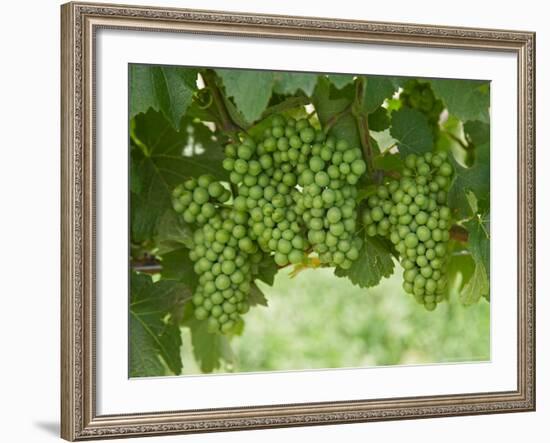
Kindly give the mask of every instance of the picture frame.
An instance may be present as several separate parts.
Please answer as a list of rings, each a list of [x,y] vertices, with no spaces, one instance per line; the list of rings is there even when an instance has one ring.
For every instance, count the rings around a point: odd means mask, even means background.
[[[61,382],[61,437],[70,441],[116,437],[144,436],[283,427],[529,411],[535,411],[535,34],[530,32],[332,19],[266,15],[72,2],[61,7],[62,37],[61,43],[62,107],[61,123],[62,157],[61,195],[62,207]],[[224,407],[212,407],[175,411],[170,408],[143,413],[130,410],[106,415],[97,414],[98,392],[96,359],[97,349],[97,262],[98,238],[96,228],[97,205],[96,188],[101,177],[97,170],[96,87],[96,34],[101,28],[129,32],[182,33],[188,35],[214,35],[226,38],[243,37],[339,43],[369,44],[440,50],[461,49],[513,54],[517,60],[517,387],[512,390],[370,399]]]

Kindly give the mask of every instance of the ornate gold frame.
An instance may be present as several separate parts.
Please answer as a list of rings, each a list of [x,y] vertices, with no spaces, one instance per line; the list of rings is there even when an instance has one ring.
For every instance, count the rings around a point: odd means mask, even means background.
[[[535,33],[526,32],[312,18],[99,4],[70,3],[62,6],[62,57],[61,61],[62,85],[62,280],[61,436],[69,440],[249,429],[481,414],[535,410]],[[199,33],[244,36],[421,46],[436,48],[464,48],[513,52],[518,58],[518,381],[516,391],[375,400],[299,404],[136,414],[98,416],[95,411],[94,323],[95,267],[94,75],[94,33],[100,28]]]

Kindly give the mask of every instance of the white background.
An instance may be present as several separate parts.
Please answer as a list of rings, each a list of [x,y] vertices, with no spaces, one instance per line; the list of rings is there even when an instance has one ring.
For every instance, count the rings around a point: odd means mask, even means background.
[[[127,127],[123,123],[127,117],[128,63],[135,62],[160,64],[233,66],[254,68],[326,71],[336,68],[340,72],[491,79],[491,110],[492,144],[499,157],[493,156],[492,187],[499,190],[498,196],[516,193],[517,141],[516,108],[517,96],[517,58],[511,54],[363,45],[240,38],[102,30],[97,34],[97,170],[102,172],[98,180],[97,253],[97,380],[98,384],[97,413],[103,414],[310,402],[514,390],[517,386],[516,337],[517,306],[516,207],[514,200],[492,197],[491,212],[494,220],[506,220],[506,223],[493,223],[491,232],[492,266],[498,273],[493,272],[491,314],[491,362],[382,368],[242,374],[224,376],[176,377],[149,379],[127,379],[127,361],[119,356],[128,354],[127,295],[127,231],[128,227],[127,200]],[[247,54],[248,59],[235,60],[235,53]]]
[[[2,440],[12,442],[55,441],[58,433],[59,351],[59,33],[59,2],[46,0],[30,1],[3,4],[1,35],[2,48],[0,126],[1,130],[0,193],[2,197],[1,232],[4,236],[0,267],[3,276],[0,331],[2,357],[0,369],[0,401],[3,417]],[[341,0],[334,2],[277,0],[257,2],[212,0],[158,1],[154,3],[171,6],[236,10],[378,20],[503,28],[519,28],[537,31],[538,121],[538,168],[550,161],[548,132],[544,123],[550,119],[544,99],[550,99],[550,86],[542,80],[550,78],[548,54],[550,39],[544,2],[525,0],[507,7],[501,2],[484,2],[464,0],[455,5],[425,1],[362,2]],[[550,325],[545,316],[550,306],[547,281],[542,281],[545,269],[539,264],[537,344],[538,348],[538,411],[534,413],[424,420],[258,431],[149,439],[144,441],[235,442],[303,440],[360,442],[367,439],[395,441],[404,437],[413,442],[454,442],[492,440],[503,442],[523,440],[544,441],[550,415],[550,383],[546,376],[550,370],[550,360],[546,351],[550,344]],[[538,173],[538,226],[545,226],[550,222],[548,207],[543,205],[543,196],[550,183],[549,174]],[[538,264],[550,263],[548,231],[538,231]]]

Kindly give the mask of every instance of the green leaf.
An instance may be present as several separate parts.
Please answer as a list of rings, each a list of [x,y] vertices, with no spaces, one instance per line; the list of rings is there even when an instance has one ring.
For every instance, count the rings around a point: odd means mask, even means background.
[[[479,121],[469,121],[464,124],[464,131],[471,143],[477,146],[489,144],[490,140],[490,125]]]
[[[437,141],[437,150],[445,152],[453,152],[458,157],[466,157],[467,154],[464,149],[464,146],[468,144],[467,140],[464,133],[464,127],[463,122],[456,117],[449,114],[440,124],[440,129]]]
[[[211,174],[220,179],[226,179],[227,173],[222,169],[223,153],[222,148],[213,138],[213,133],[204,125],[183,118],[181,131],[175,131],[159,112],[150,110],[145,114],[140,114],[135,117],[135,136],[145,148],[145,152],[134,148],[131,153],[135,168],[132,172],[138,176],[141,184],[141,193],[131,193],[131,222],[132,240],[139,242],[149,239],[154,235],[156,226],[162,215],[171,208],[171,194],[174,187],[190,177],[205,174]]]
[[[467,196],[467,192],[473,192],[477,200],[478,209],[483,212],[489,210],[490,194],[490,153],[489,144],[483,144],[475,148],[475,157],[472,166],[467,168],[462,166],[455,161],[454,163],[455,175],[448,194],[448,202],[450,207],[459,218],[465,218],[471,214],[471,208]]]
[[[490,276],[490,214],[488,213],[485,215],[477,215],[471,220],[465,223],[465,225],[468,231],[468,243],[469,249],[476,263],[482,263],[488,276]]]
[[[302,108],[310,102],[307,97],[299,96],[301,97],[291,97],[266,109],[262,115],[262,119],[275,114],[283,114],[287,111],[292,110],[296,110],[296,108]]]
[[[193,100],[193,94],[196,89],[197,70],[189,68],[142,65],[130,65],[130,114],[131,118],[141,113],[145,113],[151,108],[162,113],[175,129],[179,130],[182,117]]]
[[[193,263],[189,257],[189,250],[186,248],[180,248],[167,253],[162,256],[162,269],[161,274],[163,280],[174,280],[183,282],[191,289],[197,288],[198,280],[198,275],[194,272]]]
[[[391,171],[399,173],[403,170],[404,166],[403,160],[400,155],[394,154],[389,154],[376,156],[373,162],[375,169],[385,171]]]
[[[330,81],[337,89],[341,89],[343,88],[354,81],[354,77],[353,75],[345,74],[330,74],[327,76]]]
[[[129,327],[130,343],[130,377],[158,376],[165,375],[165,365],[173,374],[180,374],[182,368],[180,350],[182,343],[178,324],[172,321],[169,314],[172,307],[191,297],[191,293],[185,285],[174,281],[160,281],[154,284],[149,276],[132,273],[130,283],[130,323]]]
[[[478,202],[477,198],[473,192],[467,190],[466,194],[466,198],[470,207],[471,211],[474,215],[478,213]]]
[[[488,280],[484,265],[481,263],[477,263],[473,275],[464,287],[460,293],[460,300],[462,304],[469,305],[477,303],[482,296],[487,297],[489,294],[489,287]]]
[[[447,263],[446,270],[447,278],[449,283],[448,286],[449,290],[454,289],[460,291],[471,278],[474,272],[476,264],[471,255],[463,250],[463,246],[456,244],[456,249],[460,248],[462,253],[458,253],[450,254]]]
[[[187,321],[187,324],[190,328],[191,332],[191,338],[193,349],[193,353],[203,373],[209,373],[221,367],[222,360],[229,362],[233,362],[234,356],[228,339],[225,335],[209,333],[207,329],[207,322],[194,319]]]
[[[256,305],[268,306],[268,302],[264,294],[261,290],[256,284],[257,283],[252,283],[250,291],[248,298],[248,302],[250,306],[258,306]]]
[[[129,321],[130,346],[129,377],[136,377],[159,376],[166,375],[165,367],[159,357],[158,352],[157,340],[155,333],[151,333],[151,326],[146,325],[135,315],[131,313]],[[156,323],[153,328],[163,327],[162,324]]]
[[[489,122],[489,108],[490,102],[489,85],[488,81],[466,80],[433,79],[431,83],[433,91],[445,104],[449,112],[465,122],[471,120],[478,120],[487,123]]]
[[[377,286],[383,277],[388,279],[393,273],[395,267],[391,252],[386,241],[377,237],[365,237],[362,249],[360,250],[359,257],[347,271],[337,267],[334,274],[340,277],[348,277],[352,283],[360,287],[365,288]]]
[[[391,121],[390,116],[388,112],[384,107],[380,106],[373,112],[368,115],[368,120],[369,130],[377,132],[383,131],[390,127]]]
[[[272,93],[273,81],[273,73],[266,71],[240,70],[234,69],[217,69],[216,72],[222,79],[227,96],[233,98],[236,106],[248,123],[252,123],[258,119],[266,108]]]
[[[467,190],[465,193],[466,200],[469,206],[470,219],[463,224],[468,229],[468,248],[471,254],[471,259],[475,266],[475,270],[472,275],[465,275],[463,280],[466,284],[463,291],[464,295],[461,292],[461,300],[466,304],[470,304],[479,300],[481,295],[489,299],[490,257],[490,216],[489,212],[481,214],[479,210],[478,200],[476,196],[473,192]],[[487,290],[481,292],[481,294],[473,293],[474,290],[479,291],[486,286]],[[481,281],[485,278],[485,282]]]
[[[370,114],[379,108],[387,98],[391,98],[396,89],[391,79],[384,77],[370,76],[366,78],[366,85],[364,92],[362,104],[363,104],[363,111]]]
[[[399,141],[399,151],[401,155],[405,156],[410,153],[419,154],[431,151],[433,148],[433,137],[431,128],[426,117],[419,110],[404,107],[399,110],[392,113],[392,126],[390,130],[392,137]]]
[[[130,192],[138,194],[142,191],[142,186],[141,181],[139,176],[139,172],[135,161],[131,155],[130,159],[129,174],[130,175],[129,180],[129,184]]]
[[[242,113],[228,96],[222,94],[223,101],[226,108],[229,114],[230,118],[238,127],[243,128],[247,128],[250,126],[250,122],[246,120]]]
[[[273,285],[275,276],[278,271],[278,267],[271,255],[265,254],[262,259],[262,260],[257,266],[257,272],[254,273],[254,278],[258,279],[271,286]]]
[[[274,91],[279,94],[290,95],[294,95],[300,90],[304,92],[308,97],[312,94],[317,81],[317,74],[309,73],[278,72],[277,72],[274,76],[275,83],[274,87]]]
[[[177,249],[184,247],[189,249],[193,247],[193,232],[190,226],[185,223],[181,215],[170,208],[161,216],[157,222],[154,240],[157,248],[157,254],[162,255]]]
[[[449,205],[460,218],[465,218],[473,212],[475,214],[489,211],[490,195],[490,125],[476,121],[471,121],[464,124],[463,128],[465,137],[473,151],[469,151],[473,156],[473,164],[469,167],[465,167],[455,161],[455,175],[449,191]],[[477,205],[477,209],[473,211],[470,203],[472,198],[469,193],[473,193],[476,199]]]
[[[313,103],[322,126],[325,127],[329,121],[346,109],[350,106],[354,98],[355,88],[351,87],[345,89],[341,91],[336,90],[325,77],[320,77],[317,83],[312,99]],[[340,139],[345,139],[352,146],[361,147],[360,139],[355,119],[350,113],[340,116],[332,127],[330,133]]]

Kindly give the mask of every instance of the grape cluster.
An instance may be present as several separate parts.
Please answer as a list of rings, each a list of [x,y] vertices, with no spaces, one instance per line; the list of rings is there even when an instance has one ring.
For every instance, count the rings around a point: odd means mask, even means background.
[[[198,285],[192,297],[195,317],[200,320],[208,320],[208,331],[230,333],[240,321],[240,315],[246,313],[249,308],[247,301],[252,279],[251,268],[252,264],[261,261],[262,257],[253,241],[247,235],[248,213],[220,205],[230,198],[230,192],[210,176],[202,175],[197,180],[192,177],[173,191],[173,205],[175,210],[182,213],[185,220],[198,226],[193,235],[193,247],[188,255],[194,264],[194,271],[199,276]]]
[[[429,83],[424,83],[417,80],[408,80],[405,84],[399,98],[403,105],[413,109],[416,109],[423,113],[427,118],[435,137],[439,132],[439,121],[441,113],[444,109],[442,101],[436,98]]]
[[[357,214],[356,203],[357,190],[355,186],[361,175],[365,172],[366,166],[360,149],[350,147],[345,140],[336,141],[330,138],[323,144],[316,144],[312,146],[310,159],[301,172],[297,183],[304,191],[296,194],[295,199],[297,210],[303,219],[308,231],[308,239],[317,254],[321,263],[338,266],[348,270],[358,257],[361,246],[361,239],[355,236]]]
[[[277,115],[273,117],[261,140],[257,144],[250,138],[246,138],[238,145],[231,144],[226,147],[226,157],[223,163],[224,168],[230,172],[230,181],[237,189],[237,195],[234,201],[234,208],[250,213],[249,224],[251,238],[256,241],[264,252],[273,253],[275,262],[280,266],[302,262],[311,251],[316,251],[322,264],[348,268],[357,257],[361,244],[354,237],[357,214],[355,201],[356,191],[355,185],[366,168],[360,149],[350,147],[344,140],[327,139],[321,130],[316,130],[306,119],[294,120]]]
[[[194,270],[199,277],[199,284],[193,295],[194,312],[197,319],[202,320],[208,319],[208,331],[227,333],[233,330],[234,326],[240,321],[240,315],[246,313],[249,308],[247,301],[251,283],[251,261],[261,259],[261,255],[256,254],[255,245],[246,235],[246,214],[224,208],[221,213],[211,217],[205,225],[194,233],[194,247],[190,253],[190,257],[194,263]]]
[[[427,153],[422,156],[411,154],[406,157],[402,177],[377,188],[376,193],[368,198],[366,207],[362,214],[362,220],[368,236],[378,235],[389,238],[401,256],[401,264],[404,269],[403,280],[403,287],[406,292],[414,295],[415,299],[429,310],[435,309],[437,303],[442,301],[447,279],[444,272],[451,215],[451,211],[446,205],[448,190],[453,169],[445,153]]]

